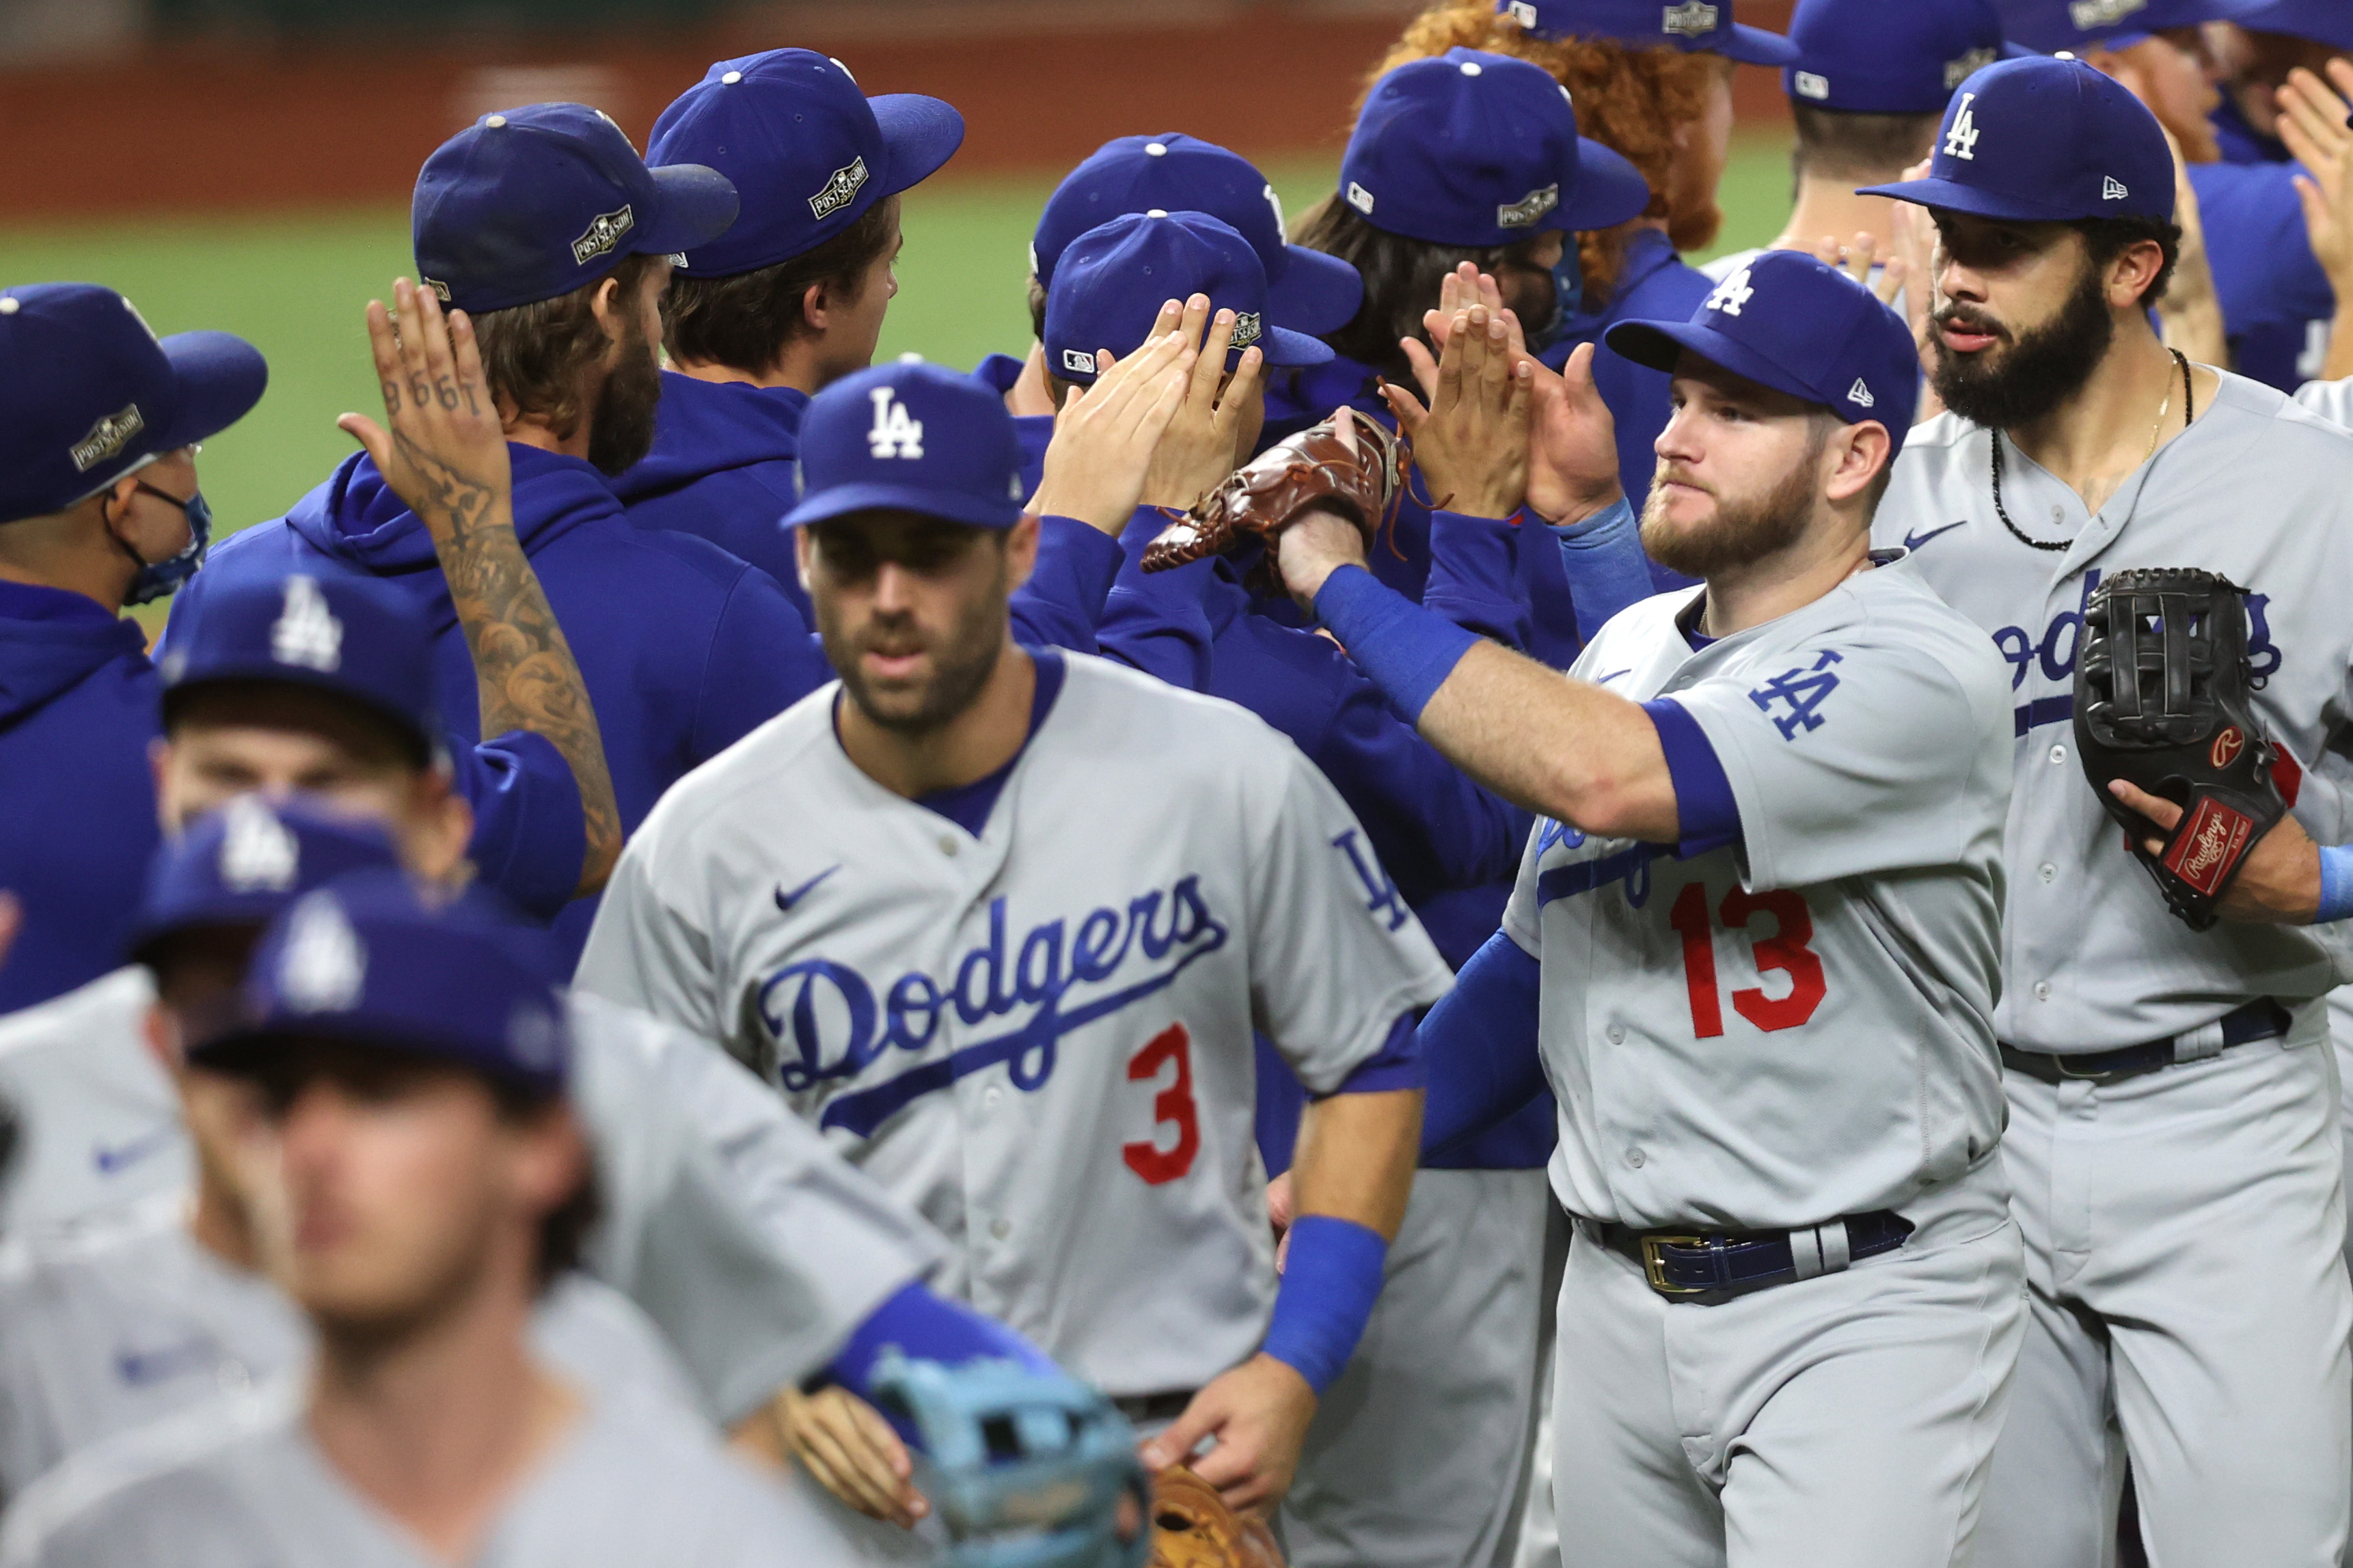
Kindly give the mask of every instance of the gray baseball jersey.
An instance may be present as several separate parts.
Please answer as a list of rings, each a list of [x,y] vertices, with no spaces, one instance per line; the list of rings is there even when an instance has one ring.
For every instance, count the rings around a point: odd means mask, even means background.
[[[2090,518],[2078,496],[2005,438],[2003,496],[2011,524],[2033,540],[2073,542],[2051,552],[2021,543],[1994,510],[1991,434],[1946,414],[1909,437],[1874,530],[1881,545],[1909,545],[1927,583],[1989,634],[2007,664],[2017,765],[2008,834],[2009,894],[2003,931],[2006,987],[1996,1018],[2000,1039],[2051,1054],[2105,1050],[2199,1029],[2256,996],[2302,1003],[2352,977],[2353,931],[2239,924],[2200,934],[2172,916],[2084,777],[2070,727],[2083,607],[2102,577],[2129,567],[2202,568],[2249,589],[2250,646],[2259,715],[2295,763],[2295,816],[2321,844],[2348,839],[2347,784],[2353,773],[2353,617],[2343,614],[2342,585],[2353,580],[2353,437],[2265,386],[2226,374],[2217,400]]]
[[[2063,1568],[2109,1550],[2120,1456],[2108,1435],[2118,1424],[2140,1483],[2143,1532],[2157,1560],[2189,1563],[2333,1562],[2346,1539],[2353,1455],[2353,1365],[2346,1348],[2353,1296],[2339,1254],[2345,1227],[2335,1088],[2322,997],[2342,976],[2350,931],[2227,923],[2202,934],[2172,917],[2084,777],[2070,726],[2084,605],[2102,577],[2126,568],[2206,568],[2249,589],[2249,642],[2259,715],[2289,755],[2295,816],[2322,843],[2344,842],[2353,737],[2353,624],[2339,602],[2353,566],[2353,436],[2253,381],[2225,374],[2212,401],[2091,517],[2077,495],[2007,440],[1947,414],[1912,432],[1878,518],[1881,542],[1908,542],[1927,581],[1989,635],[2009,667],[2016,784],[2009,828],[2001,1038],[2057,1055],[2104,1050],[2173,1036],[2180,1065],[2106,1086],[2007,1076],[2013,1119],[2004,1146],[2026,1251],[2030,1314],[2018,1384],[1987,1486],[1983,1558],[2025,1568]],[[2292,1008],[2287,1036],[2225,1048],[2220,1019],[2259,996]],[[2004,466],[1999,511],[1990,470],[1998,437]]]
[[[149,1568],[427,1568],[440,1562],[343,1479],[311,1439],[302,1420],[300,1377],[284,1378],[242,1396],[216,1402],[87,1452],[44,1480],[9,1514],[0,1560],[8,1568],[79,1568],[136,1563]],[[795,1492],[751,1474],[689,1415],[648,1400],[596,1395],[571,1431],[515,1489],[470,1562],[472,1568],[641,1568],[649,1563],[691,1563],[702,1568],[823,1568],[856,1561],[849,1547]]]
[[[1011,768],[980,835],[880,785],[849,761],[832,729],[837,687],[822,689],[670,789],[626,849],[583,957],[577,984],[726,1040],[861,1166],[949,1235],[954,1250],[944,1284],[1034,1339],[1059,1360],[1118,1394],[1195,1388],[1251,1353],[1262,1335],[1275,1285],[1252,1123],[1254,1024],[1285,1054],[1311,1091],[1329,1092],[1379,1049],[1396,1020],[1440,996],[1451,976],[1364,845],[1361,829],[1335,791],[1291,744],[1249,712],[1092,658],[1068,655],[1060,693]]]
[[[2002,667],[1978,631],[1929,593],[1907,561],[1889,559],[1802,608],[1694,651],[1684,635],[1699,590],[1649,599],[1614,617],[1581,656],[1574,673],[1634,700],[1671,698],[1694,718],[1721,763],[1739,814],[1739,840],[1694,853],[1540,824],[1504,920],[1513,941],[1541,960],[1543,1055],[1561,1114],[1553,1185],[1570,1213],[1640,1227],[1700,1224],[1728,1229],[1800,1228],[1849,1214],[1899,1208],[1978,1169],[1999,1141],[2004,1113],[1989,1016],[1996,993],[2002,821],[2009,796],[2008,713]],[[1986,1226],[2002,1215],[1999,1181],[1969,1182]]]
[[[186,1225],[185,1201],[164,1194],[121,1215],[69,1232],[23,1238],[0,1248],[0,1497],[15,1497],[58,1463],[106,1438],[299,1370],[309,1354],[310,1334],[298,1311],[265,1279],[225,1263],[195,1242]],[[554,1285],[533,1319],[534,1343],[550,1363],[599,1394],[650,1398],[691,1410],[701,1403],[670,1349],[639,1310],[609,1287],[572,1273]]]
[[[855,1171],[713,1045],[638,1012],[578,994],[572,1005],[577,1047],[573,1093],[596,1143],[604,1218],[590,1241],[588,1265],[647,1310],[684,1358],[713,1415],[733,1422],[823,1364],[881,1300],[937,1266],[943,1244],[915,1215]],[[14,1228],[26,1236],[86,1224],[151,1198],[185,1192],[190,1158],[174,1090],[143,1042],[144,1016],[153,993],[143,970],[132,967],[11,1020],[0,1067],[28,1131],[32,1155],[11,1184]]]

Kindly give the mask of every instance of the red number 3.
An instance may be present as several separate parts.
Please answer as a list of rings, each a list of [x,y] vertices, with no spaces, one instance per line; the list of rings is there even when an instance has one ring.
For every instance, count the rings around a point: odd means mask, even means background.
[[[1162,1184],[1180,1178],[1189,1171],[1198,1152],[1200,1142],[1197,1105],[1194,1098],[1189,1057],[1189,1036],[1180,1022],[1157,1034],[1129,1063],[1125,1073],[1130,1081],[1155,1081],[1165,1064],[1174,1061],[1174,1079],[1154,1096],[1155,1125],[1174,1124],[1176,1133],[1175,1147],[1164,1150],[1155,1139],[1125,1142],[1121,1152],[1127,1165],[1148,1184]]]
[[[1808,946],[1813,933],[1810,911],[1799,894],[1783,889],[1752,894],[1736,886],[1724,898],[1717,912],[1725,930],[1746,929],[1756,913],[1769,914],[1777,923],[1776,933],[1751,944],[1759,973],[1778,970],[1789,975],[1792,986],[1788,996],[1769,997],[1761,986],[1735,990],[1730,996],[1735,1011],[1761,1030],[1771,1032],[1800,1026],[1810,1020],[1826,996],[1826,980],[1820,959]],[[1681,935],[1695,1037],[1705,1039],[1725,1033],[1704,884],[1684,887],[1670,910],[1669,924]]]

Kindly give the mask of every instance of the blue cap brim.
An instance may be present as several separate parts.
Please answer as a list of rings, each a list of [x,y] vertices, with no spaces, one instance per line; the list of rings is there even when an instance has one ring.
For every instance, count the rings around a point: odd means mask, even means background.
[[[1749,26],[1735,23],[1729,27],[1729,37],[1712,39],[1704,46],[1706,51],[1720,54],[1741,63],[1770,67],[1785,67],[1795,63],[1802,57],[1799,47],[1788,37]]]
[[[901,510],[976,528],[1000,530],[1011,528],[1024,513],[1020,502],[1009,498],[1001,500],[911,486],[873,483],[839,485],[808,496],[783,519],[782,526],[792,527],[822,522],[854,512],[877,510]]]
[[[2099,216],[2074,211],[2066,202],[2036,203],[2005,193],[1989,192],[1941,177],[1858,188],[1857,195],[1885,196],[1931,208],[1940,208],[1991,219],[2024,222],[2063,222]]]
[[[943,166],[959,149],[965,136],[965,121],[958,110],[940,100],[918,94],[888,94],[868,100],[891,155],[890,166],[875,197],[899,193],[915,185]]]
[[[704,165],[687,163],[656,167],[649,170],[661,196],[659,211],[637,235],[629,248],[637,254],[670,254],[691,250],[716,238],[733,226],[740,208],[740,197],[733,182],[718,171]]]
[[[1611,327],[1604,335],[1604,342],[1614,353],[1634,363],[1661,372],[1672,373],[1684,351],[1759,384],[1806,401],[1831,406],[1820,391],[1798,384],[1785,366],[1748,346],[1698,322],[1625,321]]]
[[[1362,307],[1364,291],[1362,276],[1353,265],[1338,258],[1294,245],[1285,247],[1289,258],[1281,279],[1270,280],[1266,310],[1290,330],[1318,335],[1339,330],[1355,318]]]
[[[237,423],[258,404],[268,384],[268,363],[257,348],[231,333],[200,330],[163,338],[160,343],[179,381],[179,398],[176,411],[167,429],[158,437],[159,450],[173,450],[206,439]]]
[[[1259,347],[1267,364],[1292,367],[1326,363],[1335,357],[1334,350],[1320,339],[1289,328],[1268,325],[1255,345]]]
[[[1561,226],[1579,232],[1610,228],[1641,215],[1651,203],[1651,193],[1646,179],[1630,159],[1589,138],[1581,138],[1578,146],[1579,175],[1573,198],[1560,209]]]
[[[443,745],[438,723],[421,723],[416,716],[333,672],[256,657],[252,658],[222,658],[206,662],[191,673],[182,670],[165,685],[163,700],[167,716],[187,694],[215,683],[230,681],[305,686],[370,710],[417,742],[428,758]]]

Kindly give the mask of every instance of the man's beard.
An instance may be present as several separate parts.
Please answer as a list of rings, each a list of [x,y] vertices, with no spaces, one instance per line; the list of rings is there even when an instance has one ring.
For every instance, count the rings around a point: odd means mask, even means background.
[[[2054,319],[2022,336],[1969,356],[1948,350],[1940,332],[1936,342],[1936,366],[1931,383],[1947,407],[1977,426],[1997,431],[2031,425],[2050,416],[2084,388],[2113,343],[2115,327],[2099,269],[2086,266],[2074,291]],[[1986,318],[1964,307],[1949,305],[1936,314],[1936,326],[1951,322],[1979,331],[2000,331]]]
[[[644,458],[652,447],[662,386],[659,363],[639,324],[632,318],[625,324],[617,363],[606,379],[590,418],[588,462],[607,476],[618,476]]]
[[[919,738],[944,728],[972,708],[995,670],[1005,646],[1008,592],[1002,574],[994,590],[971,603],[946,638],[911,643],[904,622],[870,621],[864,636],[854,638],[842,627],[828,595],[812,599],[825,650],[852,703],[877,727],[908,738]],[[923,651],[931,655],[932,673],[923,685],[878,691],[868,682],[860,656],[877,641],[897,652]]]
[[[1755,563],[1789,548],[1802,533],[1819,496],[1814,469],[1826,437],[1810,444],[1808,456],[1768,492],[1752,500],[1732,500],[1717,496],[1715,516],[1696,525],[1679,525],[1666,521],[1664,489],[1655,484],[1645,507],[1640,531],[1641,543],[1652,561],[1683,575],[1704,578]]]

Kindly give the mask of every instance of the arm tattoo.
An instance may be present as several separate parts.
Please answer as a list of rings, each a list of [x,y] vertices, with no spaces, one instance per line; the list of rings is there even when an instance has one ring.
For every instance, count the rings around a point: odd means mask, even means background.
[[[486,738],[521,729],[546,736],[567,762],[578,785],[587,831],[580,891],[600,889],[619,852],[623,834],[599,730],[576,660],[493,488],[425,451],[403,431],[392,437],[424,489],[426,505],[418,510],[428,524],[477,673],[480,733]]]

